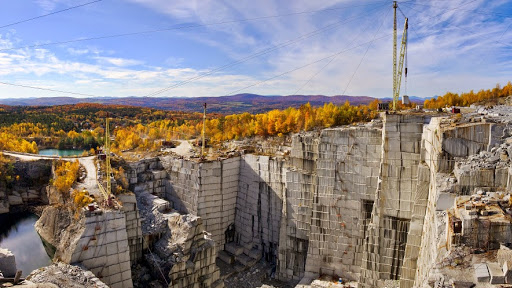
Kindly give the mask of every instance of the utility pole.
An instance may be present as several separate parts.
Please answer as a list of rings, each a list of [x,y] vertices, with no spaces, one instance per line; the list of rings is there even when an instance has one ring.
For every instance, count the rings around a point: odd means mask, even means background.
[[[110,143],[109,122],[109,116],[107,113],[106,123],[105,138],[106,168],[106,177],[107,185],[106,192],[108,197],[110,198],[111,192],[111,176],[110,155]],[[107,199],[108,202],[111,199]]]
[[[206,115],[206,111],[207,105],[208,104],[204,103],[204,110],[203,121],[202,138],[202,142],[201,157],[204,157],[205,141],[205,129]]]
[[[397,6],[397,1],[393,2],[394,15],[393,36],[393,111],[396,111],[397,99],[395,97],[397,87],[396,86],[397,80],[396,82],[397,74],[397,20],[396,13],[398,5]]]

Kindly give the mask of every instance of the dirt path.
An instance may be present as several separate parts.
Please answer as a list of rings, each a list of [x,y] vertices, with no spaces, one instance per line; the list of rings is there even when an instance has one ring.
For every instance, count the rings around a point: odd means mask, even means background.
[[[96,197],[102,196],[98,188],[96,180],[96,167],[94,162],[95,156],[81,157],[64,157],[48,156],[31,154],[21,153],[14,153],[3,151],[4,155],[6,155],[17,158],[24,161],[34,161],[42,159],[58,159],[68,161],[74,161],[78,160],[85,169],[87,174],[85,179],[81,182],[77,184],[76,189],[83,190],[81,189],[86,189],[88,192]]]
[[[88,192],[96,197],[100,197],[102,195],[101,194],[98,188],[96,178],[96,166],[94,162],[95,156],[89,156],[91,157],[87,157],[79,158],[79,160],[80,164],[85,168],[87,176],[86,177],[83,181],[77,185],[77,189],[86,189]]]

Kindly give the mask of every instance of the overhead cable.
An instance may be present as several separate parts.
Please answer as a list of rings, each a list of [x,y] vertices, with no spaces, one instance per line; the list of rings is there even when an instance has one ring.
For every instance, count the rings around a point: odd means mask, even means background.
[[[317,60],[301,66],[295,68],[279,74],[258,82],[242,88],[235,90],[228,94],[226,95],[233,95],[243,90],[262,84],[266,82],[282,76],[301,69],[328,59],[360,47],[372,42],[373,41],[382,39],[387,37],[390,35],[385,35],[383,36],[364,43],[343,50],[331,55]]]
[[[53,89],[41,87],[12,83],[0,81],[0,84],[12,86],[27,88],[39,90],[49,91],[75,95],[82,96],[97,97],[101,97],[96,95],[81,93],[68,91]]]
[[[480,43],[483,37],[483,39],[491,40],[493,42],[504,45],[505,46],[512,47],[512,45],[501,41],[500,40],[503,35],[506,31],[502,33],[502,35],[497,39],[499,40],[492,40],[493,36],[484,36],[490,34],[483,34],[477,35],[477,33],[473,31],[463,27],[458,26],[454,24],[450,24],[450,26],[451,26],[477,36],[482,37],[480,40]],[[421,11],[419,11],[413,8],[409,7],[409,9],[419,13],[421,13]],[[441,15],[436,15],[438,16],[430,17],[431,18],[432,18],[440,16]],[[472,1],[470,2],[475,2],[473,1]]]
[[[266,82],[290,73],[301,69],[322,61],[336,56],[358,47],[371,43],[376,40],[379,40],[389,36],[393,34],[389,34],[384,36],[383,36],[361,44],[356,46],[339,52],[330,56],[325,57],[315,61],[307,64],[282,73],[266,79],[240,89],[235,90],[228,94],[226,95],[232,95],[236,93],[246,89],[252,87],[262,84]],[[439,32],[434,32],[426,34],[420,36],[423,37],[421,38],[437,34]],[[451,9],[446,11],[445,11],[433,17],[436,17],[455,9]],[[463,4],[466,5],[472,2],[476,1],[477,0],[473,0],[473,1]],[[426,22],[427,21],[423,21],[419,23]],[[464,5],[459,6],[460,7]]]
[[[116,34],[83,38],[59,41],[36,44],[0,49],[0,51],[6,51],[19,49],[43,47],[57,45],[81,42],[105,39],[139,35],[170,31],[176,30],[197,28],[220,25],[253,21],[284,17],[296,15],[307,14],[329,11],[340,10],[355,7],[374,5],[377,3],[383,3],[384,1],[370,3],[357,5],[323,9],[319,10],[296,12],[284,14],[251,18],[234,20],[228,20],[202,24],[181,24],[180,26],[158,29],[149,30]],[[101,0],[97,0],[96,2]]]
[[[332,29],[339,25],[348,23],[353,20],[361,19],[359,15],[358,15],[325,26],[321,28],[300,36],[291,40],[286,41],[278,44],[272,47],[267,48],[259,51],[255,53],[222,66],[218,67],[196,76],[187,79],[180,82],[167,87],[146,95],[144,96],[147,97],[154,96],[173,89],[184,85],[193,81],[198,80],[219,71],[221,71],[236,65],[243,63],[247,61],[261,56],[282,48],[289,46],[298,42],[312,37],[324,32]],[[368,14],[368,11],[365,11],[364,14]],[[375,10],[379,8],[370,9]]]
[[[1,26],[0,27],[0,28],[4,28],[12,26],[23,23],[42,18],[52,15],[53,15],[67,11],[77,8],[85,6],[102,1],[103,0],[96,0],[94,1],[93,1],[74,6],[64,9],[56,11],[46,14],[30,18],[22,20],[12,23]]]
[[[337,56],[332,58],[323,66],[315,73],[302,85],[292,94],[290,95],[295,95],[311,82],[311,81],[336,59]],[[354,43],[361,35],[361,33],[357,33],[359,34],[351,40],[350,43]],[[364,33],[373,23],[370,23],[370,25],[366,26],[363,30]]]
[[[354,72],[350,78],[342,94],[340,95],[345,95],[346,92],[350,84],[361,65],[370,48],[375,40],[376,37],[378,33],[382,27],[388,14],[389,14],[390,10],[389,9],[382,21],[381,24],[375,33],[367,48],[360,61]]]

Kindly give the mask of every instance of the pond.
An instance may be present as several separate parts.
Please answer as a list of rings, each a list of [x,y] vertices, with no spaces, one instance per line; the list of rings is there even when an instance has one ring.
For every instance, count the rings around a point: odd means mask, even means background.
[[[43,150],[39,150],[39,155],[52,156],[60,156],[64,157],[71,156],[78,156],[82,155],[85,150],[75,150],[67,149],[63,150],[57,149],[41,149]]]
[[[34,270],[51,264],[51,261],[36,230],[35,231],[34,225],[38,218],[36,215],[26,212],[20,213],[4,214],[0,215],[0,247],[10,250],[15,256],[17,267],[17,269],[23,271],[22,275],[26,276]]]

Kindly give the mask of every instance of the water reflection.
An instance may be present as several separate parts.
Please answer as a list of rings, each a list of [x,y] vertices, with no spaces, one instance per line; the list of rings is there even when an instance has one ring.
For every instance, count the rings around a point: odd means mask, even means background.
[[[14,254],[16,258],[17,269],[23,271],[23,275],[26,276],[32,271],[38,268],[49,265],[51,261],[46,252],[39,236],[35,230],[34,225],[38,218],[36,215],[29,213],[13,213],[0,215],[0,247],[9,249]]]
[[[50,156],[60,156],[64,157],[71,156],[80,156],[86,151],[84,150],[80,150],[62,149],[41,149],[43,150],[39,150],[39,155]]]

